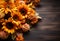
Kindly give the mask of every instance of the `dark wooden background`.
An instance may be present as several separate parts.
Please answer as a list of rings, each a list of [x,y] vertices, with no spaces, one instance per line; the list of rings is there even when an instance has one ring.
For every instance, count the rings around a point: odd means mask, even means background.
[[[41,23],[40,20],[36,26],[35,24],[35,27],[31,29],[30,33],[24,36],[25,40],[26,41],[60,41],[60,1],[58,0],[41,0],[40,5],[40,7],[38,8],[36,8],[36,10],[42,18],[42,19]],[[10,39],[11,40],[8,39],[5,41],[13,41]],[[2,41],[1,39],[0,41]]]

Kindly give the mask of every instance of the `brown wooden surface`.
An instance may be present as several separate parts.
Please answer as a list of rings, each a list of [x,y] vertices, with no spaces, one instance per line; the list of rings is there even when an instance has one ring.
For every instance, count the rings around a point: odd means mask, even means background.
[[[38,24],[35,26],[36,27],[31,29],[30,33],[24,36],[25,39],[25,41],[60,41],[60,1],[59,0],[41,0],[40,7],[39,8],[36,8],[36,10],[42,18],[42,21],[41,22],[39,21]],[[6,41],[9,41],[9,39],[7,39]],[[13,41],[10,39],[10,41]],[[1,39],[0,41],[2,41]],[[5,41],[5,40],[4,41]]]

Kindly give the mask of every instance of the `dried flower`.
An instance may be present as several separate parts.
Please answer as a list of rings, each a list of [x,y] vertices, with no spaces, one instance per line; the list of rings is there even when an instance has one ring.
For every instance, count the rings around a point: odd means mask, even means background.
[[[1,39],[5,39],[8,38],[9,34],[5,33],[7,32],[1,31],[0,32],[0,37]]]

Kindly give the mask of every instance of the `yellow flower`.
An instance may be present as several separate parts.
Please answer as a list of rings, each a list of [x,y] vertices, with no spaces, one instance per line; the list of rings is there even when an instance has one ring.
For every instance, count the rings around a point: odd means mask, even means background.
[[[21,15],[25,18],[27,18],[27,16],[31,14],[35,14],[35,10],[29,7],[29,6],[25,4],[21,4],[21,5],[17,7],[18,10]]]
[[[17,7],[19,12],[23,15],[26,15],[27,14],[29,9],[27,5],[25,4],[21,4],[21,5]]]
[[[13,29],[9,29],[5,26],[3,26],[4,31],[5,31],[7,32],[12,34],[16,31],[12,28]]]
[[[23,17],[19,12],[13,11],[11,15],[13,20],[18,21],[23,20],[21,19],[25,19]]]
[[[7,32],[13,34],[15,31],[16,26],[13,22],[13,21],[9,19],[10,20],[5,20],[5,23],[4,21],[2,29]]]

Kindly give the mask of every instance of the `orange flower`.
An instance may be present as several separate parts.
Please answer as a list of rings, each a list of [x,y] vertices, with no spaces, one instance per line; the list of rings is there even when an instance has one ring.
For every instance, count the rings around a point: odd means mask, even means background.
[[[24,24],[23,24],[21,28],[23,31],[24,32],[26,32],[30,30],[30,25],[26,23]]]
[[[22,15],[26,15],[27,14],[29,9],[27,5],[23,4],[17,7],[19,11]]]
[[[23,17],[19,12],[13,11],[11,15],[13,19],[13,20],[18,21],[19,21],[25,18],[23,18]]]
[[[16,39],[16,41],[24,41],[23,34],[22,33],[18,33]]]
[[[11,20],[9,19],[10,20],[5,20],[5,23],[4,21],[2,29],[7,32],[13,34],[15,31],[16,26],[13,22],[11,18]]]
[[[35,14],[35,11],[27,5],[25,4],[23,4],[17,7],[17,8],[21,15],[24,16],[25,19],[28,15],[32,14]]]
[[[0,37],[1,39],[5,39],[8,38],[9,34],[3,31],[0,31]]]

